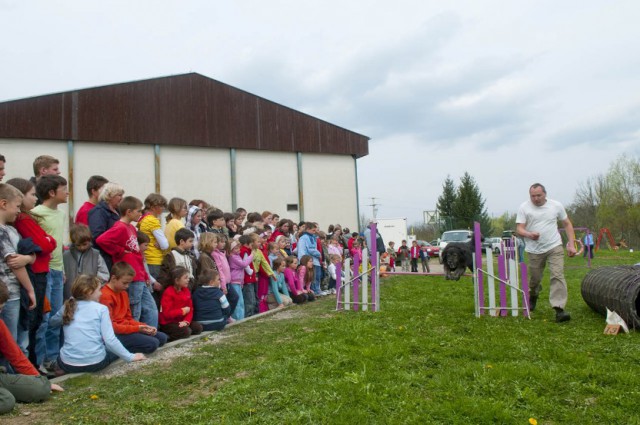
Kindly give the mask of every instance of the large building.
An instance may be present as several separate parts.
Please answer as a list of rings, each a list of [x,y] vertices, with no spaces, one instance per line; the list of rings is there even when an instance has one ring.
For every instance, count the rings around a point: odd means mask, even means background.
[[[148,193],[159,192],[168,198],[203,199],[227,212],[241,206],[250,211],[270,210],[295,221],[308,220],[318,221],[323,229],[333,222],[356,229],[359,220],[358,202],[357,159],[368,154],[368,137],[342,128],[196,73],[185,74],[46,95],[0,103],[0,153],[6,157],[7,178],[33,176],[32,162],[39,155],[47,154],[59,159],[62,173],[70,182],[69,211],[75,211],[87,198],[85,187],[87,179],[96,173],[125,186],[126,194],[144,199]]]

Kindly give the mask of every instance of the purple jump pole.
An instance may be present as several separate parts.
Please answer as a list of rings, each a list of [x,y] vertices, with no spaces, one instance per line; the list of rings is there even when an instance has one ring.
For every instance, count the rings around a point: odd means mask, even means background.
[[[483,281],[482,262],[482,252],[481,241],[480,222],[474,222],[474,236],[475,248],[476,266],[478,286],[478,300],[479,306],[483,307],[485,306],[484,291]],[[484,314],[484,309],[479,309],[480,315]]]
[[[373,305],[373,312],[378,311],[377,296],[378,271],[377,256],[377,224],[374,222],[370,224],[370,231],[371,229],[369,245],[370,249],[370,263],[373,270],[370,274],[371,294],[371,298]],[[367,300],[363,300],[363,302],[367,303]]]
[[[507,302],[506,285],[502,281],[502,280],[507,281],[508,279],[506,270],[505,265],[505,255],[502,254],[498,256],[498,276],[501,280],[500,284],[500,316],[507,316],[507,309],[506,311]]]
[[[525,317],[529,317],[530,310],[529,299],[529,290],[528,281],[527,266],[525,262],[521,263],[520,262],[521,284],[523,295],[523,305],[526,306],[524,313]]]
[[[337,302],[336,309],[341,311],[342,307],[342,297],[341,299],[342,291],[342,265],[339,261],[336,265],[336,298]]]
[[[354,312],[359,310],[359,287],[360,277],[353,279],[353,299],[352,297],[353,308]],[[354,277],[359,275],[360,259],[356,255],[353,259],[353,264],[352,268]]]

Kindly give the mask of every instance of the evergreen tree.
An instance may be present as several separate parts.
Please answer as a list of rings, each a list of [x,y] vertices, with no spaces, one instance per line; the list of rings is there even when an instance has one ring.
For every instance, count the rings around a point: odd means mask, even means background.
[[[479,221],[481,228],[482,235],[488,236],[492,234],[492,223],[485,207],[485,202],[474,178],[470,176],[467,171],[461,178],[461,182],[453,205],[453,215],[455,219],[457,227],[467,229],[473,229],[473,221]]]
[[[441,221],[441,225],[444,230],[450,230],[455,227],[454,210],[454,205],[457,199],[455,184],[449,175],[447,177],[443,185],[443,190],[442,195],[438,198],[436,207]]]

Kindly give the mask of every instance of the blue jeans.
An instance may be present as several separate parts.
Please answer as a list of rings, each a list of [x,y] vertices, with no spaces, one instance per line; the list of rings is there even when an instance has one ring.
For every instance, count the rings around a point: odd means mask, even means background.
[[[238,320],[244,320],[244,299],[242,289],[242,285],[237,283],[231,283],[227,285],[237,294],[238,300],[236,307],[232,314],[233,319]]]
[[[311,290],[315,293],[313,294],[318,295],[321,291],[321,283],[323,270],[321,266],[314,265],[314,279],[311,285]]]
[[[26,356],[28,353],[28,330],[24,329],[19,329],[18,322],[19,322],[20,306],[20,299],[7,301],[0,315],[0,319],[2,319],[16,342]]]
[[[51,269],[47,277],[47,289],[46,294],[51,306],[50,316],[54,316],[61,308],[63,303],[63,290],[64,284],[62,271]],[[47,327],[45,334],[46,353],[45,358],[46,361],[53,361],[57,359],[61,347],[60,338],[61,328],[56,328],[52,329]],[[46,321],[42,323],[45,325]]]
[[[139,333],[127,334],[116,334],[116,336],[127,350],[133,353],[143,353],[147,354],[155,352],[159,346],[163,346],[168,340],[168,336],[164,333],[158,331],[154,336]]]
[[[156,328],[158,327],[158,309],[150,291],[145,282],[141,281],[135,281],[130,283],[128,290],[130,304],[132,315],[135,321],[139,321]]]

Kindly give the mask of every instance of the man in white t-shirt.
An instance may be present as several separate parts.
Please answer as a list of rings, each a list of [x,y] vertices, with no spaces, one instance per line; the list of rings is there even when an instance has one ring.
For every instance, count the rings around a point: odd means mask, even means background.
[[[525,202],[520,206],[516,220],[516,233],[526,239],[526,250],[529,259],[530,293],[530,309],[534,311],[541,288],[541,280],[547,261],[549,262],[550,274],[550,291],[549,300],[556,313],[556,322],[570,321],[571,315],[564,311],[568,295],[566,281],[564,277],[564,250],[562,246],[562,240],[557,227],[558,221],[561,221],[568,237],[567,254],[571,257],[577,255],[574,243],[575,238],[573,226],[562,204],[546,197],[546,189],[541,183],[534,183],[529,190],[530,200]]]

